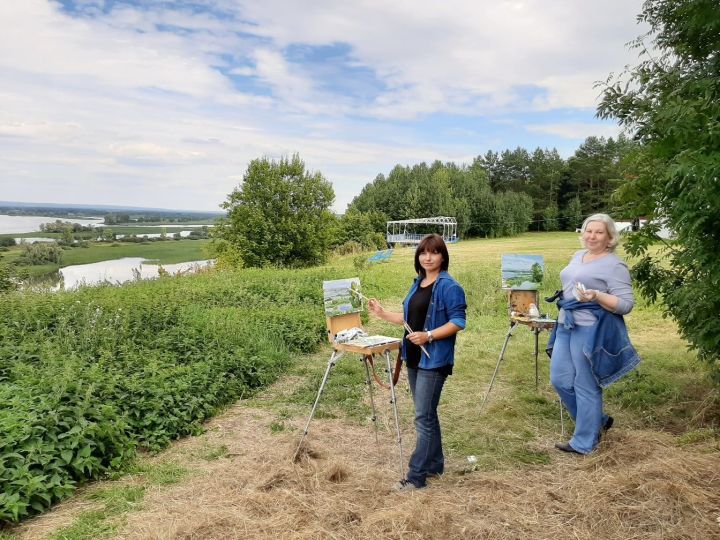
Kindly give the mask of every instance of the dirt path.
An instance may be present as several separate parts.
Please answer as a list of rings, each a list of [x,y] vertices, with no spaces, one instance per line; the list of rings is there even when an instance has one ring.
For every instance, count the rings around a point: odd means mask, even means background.
[[[378,444],[371,428],[338,420],[316,419],[311,426],[307,455],[296,465],[290,460],[305,420],[300,416],[284,421],[294,429],[282,429],[273,410],[240,402],[209,422],[205,434],[180,441],[160,455],[147,459],[152,464],[171,464],[190,472],[176,484],[147,486],[140,507],[126,513],[113,539],[198,539],[283,538],[293,539],[424,538],[528,538],[541,539],[578,538],[626,539],[633,538],[720,538],[720,457],[716,449],[698,446],[678,447],[669,434],[614,429],[593,456],[582,458],[554,453],[551,464],[509,472],[471,471],[466,460],[450,461],[446,475],[433,481],[428,489],[398,494],[389,489],[400,474],[390,418],[382,415]],[[23,540],[46,538],[87,510],[90,503],[81,494],[11,532]],[[414,444],[412,428],[404,411],[404,434],[406,455]],[[115,482],[99,482],[86,489],[96,490],[118,482],[130,485],[141,480],[131,475]],[[286,380],[269,393],[293,382]]]

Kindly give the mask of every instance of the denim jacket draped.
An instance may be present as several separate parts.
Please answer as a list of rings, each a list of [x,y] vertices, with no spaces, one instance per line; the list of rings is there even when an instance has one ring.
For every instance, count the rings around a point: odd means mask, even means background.
[[[560,299],[557,303],[557,307],[564,309],[564,328],[569,329],[574,328],[574,320],[573,311],[577,309],[590,310],[597,318],[597,322],[593,325],[594,331],[584,346],[583,351],[591,365],[593,373],[599,385],[604,388],[615,382],[638,366],[640,358],[630,341],[623,316],[607,311],[595,302],[582,302]],[[552,332],[548,342],[547,350],[549,354],[552,350],[555,338],[556,328]]]
[[[430,302],[424,326],[422,331],[429,331],[444,325],[448,322],[452,322],[462,329],[466,324],[466,302],[464,290],[447,271],[442,271],[433,285]],[[433,369],[454,364],[454,351],[456,339],[456,334],[444,339],[438,339],[424,345],[430,357],[422,353],[419,367],[423,369]],[[414,282],[407,296],[403,302],[403,314],[404,320],[408,319],[408,305],[410,299],[416,291],[421,281],[419,276]],[[403,340],[401,356],[406,359],[406,341]]]

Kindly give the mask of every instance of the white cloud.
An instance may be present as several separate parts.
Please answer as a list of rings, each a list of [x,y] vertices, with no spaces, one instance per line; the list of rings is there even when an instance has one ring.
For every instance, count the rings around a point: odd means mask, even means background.
[[[449,0],[445,2],[358,0],[354,2],[269,0],[205,0],[205,4],[228,14],[225,18],[167,3],[144,3],[142,8],[115,3],[108,12],[100,0],[81,0],[82,16],[70,16],[51,0],[0,1],[0,175],[5,199],[45,201],[53,193],[53,202],[88,202],[215,209],[235,185],[252,158],[299,152],[310,169],[322,171],[335,185],[340,211],[367,182],[398,163],[440,160],[467,160],[484,151],[488,141],[513,147],[520,143],[486,130],[498,126],[534,134],[570,138],[608,134],[612,127],[589,122],[564,123],[558,120],[524,122],[516,116],[525,111],[583,110],[589,120],[597,93],[591,84],[630,61],[624,43],[641,32],[633,24],[642,0],[609,0],[603,3],[552,0],[476,1]],[[339,46],[348,52],[332,68],[308,64],[288,54],[288,47]],[[413,123],[434,116],[460,119],[455,127],[451,119],[443,129]],[[439,132],[454,134],[455,139],[441,139]],[[485,125],[472,124],[489,117]]]
[[[592,136],[617,137],[622,131],[620,126],[608,124],[572,122],[566,123],[554,123],[527,125],[526,129],[531,132],[555,135],[568,139],[584,140],[586,138]]]
[[[482,113],[505,107],[535,109],[594,106],[593,82],[627,62],[631,57],[623,45],[639,33],[634,21],[641,1],[613,0],[606,2],[571,2],[556,0],[473,2],[454,0],[443,2],[386,2],[371,0],[341,3],[330,0],[302,3],[286,0],[242,3],[242,12],[258,24],[256,31],[281,46],[297,43],[313,44],[348,43],[356,62],[373,70],[388,88],[366,112],[383,117],[414,115],[439,111]],[[515,87],[532,85],[543,91],[545,98],[518,104],[517,96],[511,101],[503,99]],[[577,92],[579,82],[591,85]]]

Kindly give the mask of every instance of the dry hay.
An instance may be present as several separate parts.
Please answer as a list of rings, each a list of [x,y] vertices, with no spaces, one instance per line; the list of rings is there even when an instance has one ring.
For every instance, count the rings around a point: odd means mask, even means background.
[[[584,458],[557,453],[549,466],[508,473],[468,472],[462,464],[451,464],[449,472],[425,490],[396,494],[389,489],[400,473],[392,431],[382,431],[377,446],[371,429],[352,426],[339,421],[315,420],[298,464],[292,462],[298,435],[272,435],[267,427],[271,419],[242,420],[236,417],[225,423],[223,440],[238,455],[215,464],[216,469],[172,489],[161,489],[147,498],[145,510],[131,516],[121,538],[184,539],[288,538],[292,539],[423,538],[618,538],[720,538],[720,456],[696,453],[670,445],[670,435],[614,430],[597,454]],[[411,446],[412,432],[405,434],[405,447]]]
[[[139,539],[230,540],[244,538],[316,539],[409,538],[425,539],[446,538],[541,539],[576,538],[626,539],[647,538],[688,539],[720,539],[720,455],[673,446],[671,434],[614,429],[596,454],[583,458],[554,452],[551,464],[512,472],[470,472],[465,463],[450,463],[447,473],[424,490],[395,493],[389,487],[400,475],[393,430],[382,429],[376,445],[372,429],[332,420],[315,420],[297,463],[292,462],[301,427],[298,421],[295,433],[271,434],[271,414],[238,406],[212,421],[205,436],[183,440],[163,456],[193,470],[194,474],[178,485],[149,487],[142,509],[127,515],[128,523],[116,538]],[[219,443],[228,447],[228,456],[211,462],[197,458],[197,446]],[[406,456],[413,442],[410,429],[404,433]]]

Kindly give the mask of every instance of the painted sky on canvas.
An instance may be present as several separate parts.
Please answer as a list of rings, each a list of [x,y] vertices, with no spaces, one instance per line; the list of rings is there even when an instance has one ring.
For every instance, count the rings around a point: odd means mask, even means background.
[[[110,204],[214,211],[240,181],[249,161],[260,156],[276,158],[298,152],[310,170],[323,172],[336,191],[335,210],[341,212],[365,184],[395,166],[437,160],[467,163],[481,153],[520,146],[556,148],[567,158],[588,135],[615,136],[617,126],[593,118],[599,90],[592,85],[637,59],[626,44],[644,31],[635,21],[642,0],[493,0],[399,1],[179,0],[26,0],[0,2],[0,199],[37,202]]]

